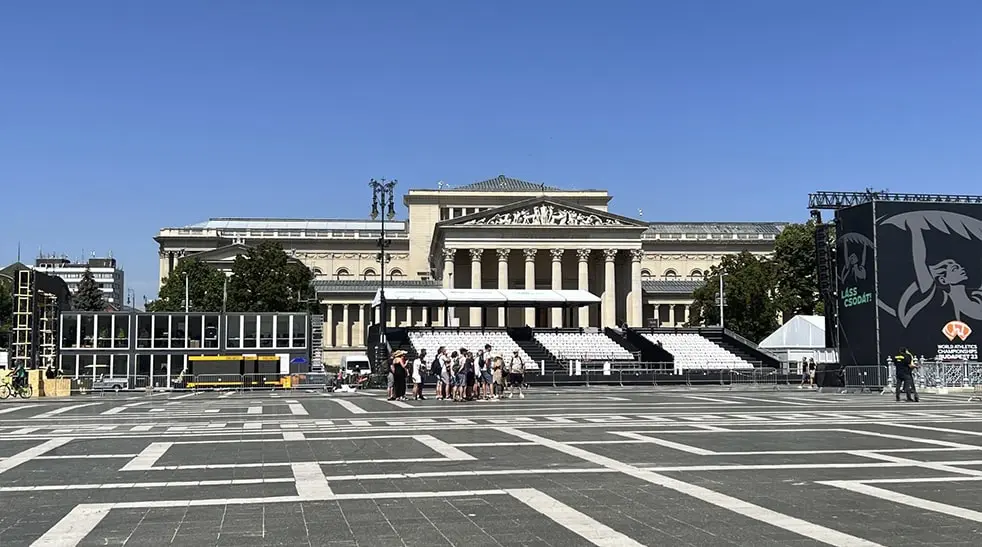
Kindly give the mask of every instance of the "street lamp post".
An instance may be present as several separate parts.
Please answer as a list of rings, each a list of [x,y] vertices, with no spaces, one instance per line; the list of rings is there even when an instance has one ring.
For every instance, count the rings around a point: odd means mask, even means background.
[[[184,309],[185,313],[189,313],[189,275],[186,271],[184,272],[185,290]]]
[[[380,325],[380,344],[386,344],[386,331],[387,315],[385,293],[385,283],[387,258],[386,251],[391,242],[386,237],[386,220],[391,220],[395,217],[394,200],[394,189],[397,183],[396,179],[389,181],[384,178],[379,180],[373,179],[369,182],[372,193],[372,203],[371,216],[372,220],[380,219],[380,236],[377,242],[377,246],[379,250],[376,260],[380,263],[380,301],[379,305]]]

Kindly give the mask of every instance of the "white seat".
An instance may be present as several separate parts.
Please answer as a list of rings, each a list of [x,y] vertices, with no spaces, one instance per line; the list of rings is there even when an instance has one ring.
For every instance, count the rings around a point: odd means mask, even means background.
[[[450,352],[463,348],[476,352],[483,349],[486,344],[490,344],[492,348],[492,353],[506,358],[512,355],[513,351],[517,349],[527,368],[534,368],[538,367],[530,358],[505,331],[473,331],[444,330],[408,331],[409,338],[416,352],[425,349],[429,360],[434,357],[439,347],[444,346]]]
[[[753,364],[743,359],[708,339],[697,334],[663,333],[643,334],[645,338],[654,343],[660,343],[663,348],[674,356],[676,370],[691,369],[715,369],[720,370],[743,369],[753,369]]]
[[[570,359],[577,360],[634,360],[633,354],[621,346],[605,334],[597,332],[538,332],[533,334],[534,338],[538,342],[555,357],[562,360]]]

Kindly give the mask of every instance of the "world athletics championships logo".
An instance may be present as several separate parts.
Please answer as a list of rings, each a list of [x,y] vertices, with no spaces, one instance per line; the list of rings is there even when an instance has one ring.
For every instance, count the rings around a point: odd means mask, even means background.
[[[972,332],[971,326],[961,321],[949,321],[942,329],[943,334],[951,341],[953,342],[955,338],[959,338],[961,341],[965,341],[969,337]]]

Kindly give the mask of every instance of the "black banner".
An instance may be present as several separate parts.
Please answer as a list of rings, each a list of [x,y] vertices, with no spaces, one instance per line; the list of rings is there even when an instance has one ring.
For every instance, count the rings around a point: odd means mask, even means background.
[[[982,204],[877,202],[875,206],[878,279],[878,295],[881,356],[894,355],[900,347],[906,347],[916,356],[940,360],[978,359],[978,340],[982,338]]]
[[[874,244],[873,204],[865,204],[837,211],[836,216],[836,273],[840,363],[844,365],[872,365],[878,363],[876,343],[876,312]]]

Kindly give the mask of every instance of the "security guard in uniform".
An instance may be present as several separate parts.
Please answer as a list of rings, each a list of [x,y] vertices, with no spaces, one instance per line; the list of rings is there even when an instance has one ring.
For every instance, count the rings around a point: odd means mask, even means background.
[[[900,399],[901,388],[903,387],[908,402],[920,402],[914,385],[913,370],[916,366],[913,356],[906,347],[902,347],[898,353],[893,357],[896,373],[896,389],[895,394],[897,403]]]

